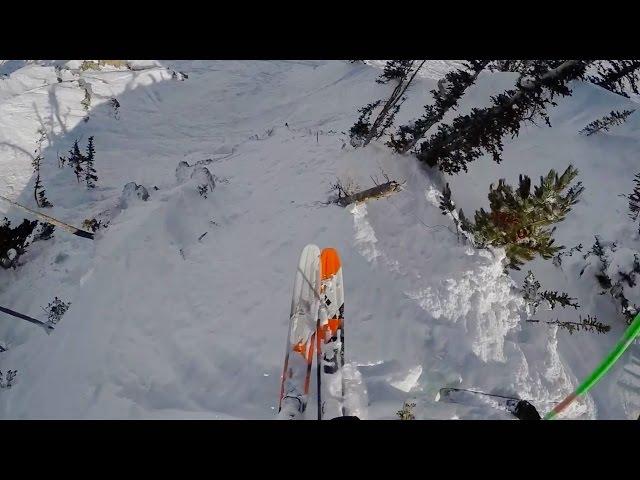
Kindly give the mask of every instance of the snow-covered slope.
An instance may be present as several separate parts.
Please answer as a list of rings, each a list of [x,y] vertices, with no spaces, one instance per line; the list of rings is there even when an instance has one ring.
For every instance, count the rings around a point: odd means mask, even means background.
[[[548,261],[530,264],[546,288],[563,288],[579,298],[584,310],[614,325],[610,335],[596,337],[525,322],[523,301],[501,267],[502,252],[477,252],[459,243],[448,221],[438,210],[436,192],[445,180],[410,157],[395,156],[381,144],[353,150],[345,133],[357,116],[357,108],[385,94],[390,86],[376,84],[377,66],[333,61],[145,62],[135,71],[110,68],[80,74],[91,85],[92,101],[88,113],[81,104],[85,94],[65,68],[59,84],[54,65],[77,67],[78,63],[2,63],[0,86],[0,194],[34,207],[31,160],[40,127],[46,131],[42,177],[53,216],[79,226],[84,219],[96,217],[111,222],[91,241],[57,230],[54,239],[33,244],[17,270],[0,271],[0,305],[40,318],[54,295],[73,304],[51,335],[11,317],[0,316],[1,370],[18,369],[14,387],[0,391],[0,418],[275,418],[294,269],[301,249],[308,243],[336,247],[342,256],[346,293],[347,355],[368,401],[367,418],[393,418],[405,400],[414,399],[418,418],[506,418],[501,412],[434,402],[439,387],[460,386],[523,396],[545,411],[571,391],[620,335],[624,326],[605,297],[593,298],[594,286],[579,280],[569,259],[560,275]],[[520,172],[536,177],[552,167],[563,169],[570,162],[580,169],[586,190],[583,201],[558,229],[560,243],[570,246],[582,242],[589,246],[594,232],[637,239],[618,194],[631,191],[640,122],[635,116],[613,133],[595,138],[578,137],[577,132],[585,123],[631,102],[590,85],[576,84],[574,96],[552,111],[553,129],[526,127],[517,140],[507,142],[502,166],[483,158],[465,175],[449,178],[455,197],[468,213],[486,204],[488,185],[502,176],[515,183]],[[624,418],[637,416],[640,405],[633,381],[628,388],[619,386],[628,357],[596,390],[567,413],[571,418]],[[406,183],[403,191],[388,198],[346,208],[326,204],[337,176],[368,188],[381,172]],[[76,138],[83,147],[90,135],[95,138],[98,187],[93,192],[78,184],[70,167],[58,168],[58,156],[68,151]],[[418,79],[398,119],[416,117],[447,63],[436,62]],[[512,74],[485,74],[461,104],[461,111],[484,104],[489,94],[514,84]],[[124,185],[132,181],[145,186],[151,195],[147,202],[121,197]],[[204,198],[197,193],[203,177],[189,178],[195,168],[206,166],[216,185]],[[21,221],[23,213],[0,203],[0,212]],[[114,96],[121,105],[116,115],[110,100]],[[182,82],[173,72],[185,72],[189,77]]]

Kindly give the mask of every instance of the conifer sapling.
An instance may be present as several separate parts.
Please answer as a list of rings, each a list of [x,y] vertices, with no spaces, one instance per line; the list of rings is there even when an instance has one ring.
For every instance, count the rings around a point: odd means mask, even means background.
[[[94,136],[90,136],[88,140],[86,155],[84,158],[85,166],[84,170],[86,183],[88,188],[95,188],[95,183],[98,179],[94,165],[95,149],[93,143]]]
[[[535,187],[531,194],[531,181],[528,176],[520,175],[518,189],[514,191],[503,179],[499,180],[497,188],[491,185],[488,196],[490,203],[490,213],[482,209],[475,212],[475,222],[467,222],[465,228],[471,230],[477,246],[499,246],[505,248],[510,268],[517,269],[526,261],[532,260],[537,254],[546,259],[553,257],[564,246],[555,246],[552,236],[554,229],[553,225],[564,220],[573,205],[577,203],[581,194],[584,189],[580,182],[569,186],[579,173],[571,164],[560,177],[553,169],[545,176],[540,178],[540,185]]]

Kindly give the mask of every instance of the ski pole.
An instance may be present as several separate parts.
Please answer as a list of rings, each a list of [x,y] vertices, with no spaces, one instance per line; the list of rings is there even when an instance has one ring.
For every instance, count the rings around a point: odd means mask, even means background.
[[[551,420],[564,410],[577,398],[588,392],[612,367],[636,338],[640,333],[640,312],[635,318],[615,347],[583,382],[577,387],[575,391],[568,396],[553,409],[542,418],[545,420]]]

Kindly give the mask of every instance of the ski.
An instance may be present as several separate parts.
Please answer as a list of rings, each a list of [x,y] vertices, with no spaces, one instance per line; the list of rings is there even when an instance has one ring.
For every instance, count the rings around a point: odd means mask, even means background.
[[[299,259],[298,268],[295,276],[290,315],[289,329],[287,337],[284,366],[281,383],[279,406],[279,418],[286,419],[297,419],[304,418],[308,397],[312,363],[314,354],[320,297],[320,249],[315,245],[311,244],[304,247]]]
[[[569,395],[544,416],[545,421],[553,419],[575,401],[576,399],[585,394],[599,382],[615,364],[628,348],[640,334],[640,313],[638,313],[614,348],[576,389],[576,390]]]
[[[340,258],[336,248],[324,248],[321,253],[320,263],[321,281],[321,298],[317,331],[317,375],[318,387],[317,391],[318,415],[319,421],[325,417],[332,418],[348,415],[344,405],[345,384],[343,372],[344,360],[344,295],[342,269]]]
[[[515,397],[492,394],[465,389],[457,388],[441,388],[437,400],[468,405],[479,405],[476,401],[480,401],[482,405],[486,405],[506,411],[512,414],[517,418],[521,420],[540,420],[541,417],[534,406],[526,400]]]
[[[77,228],[71,225],[67,224],[45,214],[38,212],[18,203],[7,198],[1,195],[0,198],[17,207],[27,212],[32,214],[43,221],[57,226],[68,231],[74,235],[81,237],[90,239],[94,239],[94,234]]]
[[[53,325],[41,321],[36,319],[20,313],[4,307],[0,306],[0,312],[2,312],[20,319],[25,320],[29,322],[40,326],[48,333],[54,329]]]

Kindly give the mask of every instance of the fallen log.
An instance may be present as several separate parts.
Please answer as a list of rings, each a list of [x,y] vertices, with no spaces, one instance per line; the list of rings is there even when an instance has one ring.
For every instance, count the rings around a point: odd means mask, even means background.
[[[339,205],[345,207],[353,203],[363,202],[369,199],[377,199],[386,197],[396,192],[401,190],[402,184],[394,180],[378,185],[363,191],[348,195],[339,194],[339,197],[334,201]]]
[[[0,312],[2,312],[12,316],[29,322],[41,326],[48,333],[54,329],[53,325],[49,323],[44,322],[12,310],[4,307],[0,306]]]
[[[31,209],[7,198],[0,195],[0,199],[2,199],[19,208],[32,214],[43,221],[57,226],[68,231],[74,235],[90,239],[94,239],[94,234],[77,228],[73,226],[60,221],[54,218]]]

